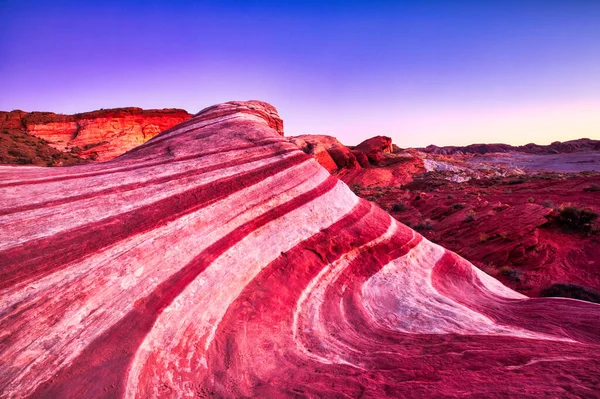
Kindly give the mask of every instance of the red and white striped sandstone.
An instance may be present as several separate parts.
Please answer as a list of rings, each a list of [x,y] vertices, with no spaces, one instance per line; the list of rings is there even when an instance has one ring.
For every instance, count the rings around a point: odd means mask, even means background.
[[[0,397],[113,397],[136,398],[161,397],[474,397],[592,397],[598,394],[600,367],[600,305],[567,299],[530,299],[511,291],[461,258],[428,241],[369,202],[360,199],[309,156],[281,136],[284,128],[273,106],[255,101],[218,104],[113,161],[66,168],[0,167]]]

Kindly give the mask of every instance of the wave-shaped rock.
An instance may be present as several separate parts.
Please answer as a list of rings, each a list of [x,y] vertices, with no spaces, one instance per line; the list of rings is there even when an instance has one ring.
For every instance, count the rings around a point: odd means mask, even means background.
[[[357,198],[346,186],[281,135],[283,126],[274,108],[262,102],[229,102],[215,106],[112,161],[65,168],[0,167],[0,389],[2,397],[355,397],[540,397],[595,396],[598,391],[600,364],[600,305],[567,299],[531,299],[508,289],[460,257],[428,241],[368,201]]]

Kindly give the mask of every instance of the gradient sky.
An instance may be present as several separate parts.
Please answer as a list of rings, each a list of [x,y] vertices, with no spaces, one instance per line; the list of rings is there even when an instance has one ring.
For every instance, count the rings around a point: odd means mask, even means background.
[[[207,106],[230,100],[260,99],[275,104],[284,120],[286,135],[330,134],[351,145],[378,134],[389,135],[399,146],[460,145],[480,142],[541,143],[585,137],[600,139],[600,1],[348,1],[94,1],[0,1],[0,109],[70,113],[124,106],[148,108],[178,107],[194,113]]]

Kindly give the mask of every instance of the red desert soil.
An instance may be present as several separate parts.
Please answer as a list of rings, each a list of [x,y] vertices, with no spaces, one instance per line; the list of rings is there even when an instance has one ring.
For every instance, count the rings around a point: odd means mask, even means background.
[[[418,230],[429,239],[461,255],[508,286],[529,296],[537,296],[554,284],[570,283],[600,291],[600,236],[598,220],[592,220],[600,211],[600,173],[544,174],[521,177],[491,178],[458,183],[426,175],[415,177],[415,181],[400,188],[389,187],[369,188],[352,186],[356,193],[373,201],[389,211],[398,220]],[[589,211],[591,219],[587,221],[567,220],[563,216],[572,209]]]
[[[423,398],[492,397],[595,397],[600,389],[600,305],[566,298],[529,298],[506,287],[465,260],[400,223],[376,205],[354,195],[350,189],[283,136],[282,123],[272,105],[254,101],[225,103],[210,108],[112,161],[59,168],[0,166],[0,397],[88,398],[93,397],[143,398],[152,397],[402,397]],[[529,201],[514,215],[536,225],[547,209]],[[405,188],[415,210],[438,207],[426,198],[417,199]],[[438,186],[458,197],[447,201],[477,202],[444,186]],[[519,192],[538,183],[528,182],[510,188]],[[481,222],[483,203],[471,223]],[[516,203],[500,212],[515,213]],[[415,180],[415,187],[436,199]]]

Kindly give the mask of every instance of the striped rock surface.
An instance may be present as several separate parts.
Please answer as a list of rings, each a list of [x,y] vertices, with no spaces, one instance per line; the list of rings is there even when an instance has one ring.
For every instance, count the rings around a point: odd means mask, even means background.
[[[592,397],[598,395],[600,368],[600,305],[567,299],[529,299],[503,286],[460,257],[428,241],[369,202],[360,199],[310,157],[282,137],[282,123],[273,107],[261,102],[233,102],[214,106],[113,161],[66,168],[0,167],[0,397],[92,398],[97,397],[143,398],[156,397],[507,397]]]

